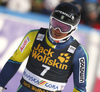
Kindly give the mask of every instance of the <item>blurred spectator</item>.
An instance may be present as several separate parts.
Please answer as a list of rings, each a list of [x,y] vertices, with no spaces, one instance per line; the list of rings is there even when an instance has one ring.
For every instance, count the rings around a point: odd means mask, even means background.
[[[74,4],[75,5],[81,10],[83,6],[83,2],[86,0],[61,0],[61,4],[63,2],[69,2]]]
[[[2,6],[5,6],[11,10],[23,13],[27,12],[31,10],[31,0],[0,0],[2,2],[0,2]]]
[[[8,0],[0,0],[0,5],[5,6],[6,6]]]
[[[88,25],[89,26],[93,27],[97,29],[100,29],[100,3],[95,0],[96,1],[92,0],[93,1],[89,2],[91,0],[88,0],[88,1],[84,3],[84,7],[83,10],[84,8],[82,18],[84,24]]]
[[[43,5],[44,1],[45,0],[32,0],[32,11],[37,12],[41,12],[41,11],[44,7],[44,3]]]
[[[31,10],[31,0],[9,0],[7,4],[7,7],[12,10],[15,11],[24,13],[27,12]]]
[[[60,0],[44,0],[44,10],[43,8],[42,13],[50,15],[53,10],[60,2]]]
[[[32,0],[32,10],[33,12],[37,12],[45,14],[50,15],[53,10],[60,2],[60,0]]]

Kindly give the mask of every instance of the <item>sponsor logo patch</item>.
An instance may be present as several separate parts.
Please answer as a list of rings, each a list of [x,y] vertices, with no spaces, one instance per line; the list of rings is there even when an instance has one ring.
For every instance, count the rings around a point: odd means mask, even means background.
[[[74,46],[70,45],[67,51],[73,54],[75,52],[76,48]]]
[[[84,83],[85,77],[85,61],[84,57],[80,58],[79,59],[79,83]]]
[[[21,54],[24,50],[26,46],[29,42],[30,41],[29,36],[28,37],[27,36],[21,45],[19,49],[21,52]]]
[[[41,34],[39,33],[36,39],[36,40],[43,41],[45,35],[43,34]]]
[[[38,44],[38,45],[36,48],[35,46],[32,52],[32,57],[38,61],[40,62],[41,61],[43,63],[47,64],[47,65],[55,67],[62,70],[67,70],[67,66],[68,68],[67,64],[70,60],[71,57],[69,53],[60,53],[60,54],[57,58],[53,59],[51,58],[54,57],[54,50],[53,52],[51,48],[47,49],[45,49],[45,48],[40,45],[42,44]]]
[[[29,85],[32,84],[32,85],[35,85],[36,87],[42,88],[46,90],[50,90],[51,91],[61,90],[64,89],[65,86],[66,85],[66,83],[61,83],[61,82],[54,82],[54,81],[46,80],[47,79],[41,78],[40,76],[38,76],[30,72],[29,70],[25,69],[25,71],[23,72],[23,78],[24,78],[24,80],[26,80],[27,82],[31,84],[28,85],[30,89],[30,86]],[[26,85],[27,86],[27,85]]]
[[[63,14],[61,17],[62,21],[64,18]]]
[[[58,58],[61,63],[65,63],[63,62],[67,63],[69,60],[71,56],[70,57],[68,53],[61,53],[59,57]]]
[[[73,15],[70,15],[64,12],[59,10],[55,10],[55,12],[57,12],[66,16],[72,19],[73,21],[75,19]]]

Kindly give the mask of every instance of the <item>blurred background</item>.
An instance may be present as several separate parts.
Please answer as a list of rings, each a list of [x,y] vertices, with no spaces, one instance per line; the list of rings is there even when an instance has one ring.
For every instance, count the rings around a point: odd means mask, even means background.
[[[41,27],[49,28],[49,17],[54,8],[60,3],[65,2],[70,2],[74,4],[80,9],[82,17],[81,16],[81,21],[78,27],[78,29],[73,35],[83,46],[87,51],[89,55],[89,61],[88,72],[87,77],[88,75],[87,82],[87,92],[100,92],[100,0],[0,0],[0,72],[4,65],[18,47],[22,39],[28,31],[35,29],[39,29]],[[20,83],[20,80],[24,69],[26,65],[27,59],[22,63],[22,64],[20,68],[16,74],[10,81],[7,85],[7,90],[3,91],[6,92],[16,92],[17,89]],[[65,90],[68,92],[73,92],[73,77],[71,76],[64,90],[63,91],[63,92],[67,92]]]

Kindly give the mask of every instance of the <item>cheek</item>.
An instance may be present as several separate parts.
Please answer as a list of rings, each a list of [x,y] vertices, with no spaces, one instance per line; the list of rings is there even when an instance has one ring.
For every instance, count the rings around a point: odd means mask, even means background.
[[[67,34],[62,34],[63,37],[67,36]]]
[[[54,33],[53,29],[51,33],[54,34]]]

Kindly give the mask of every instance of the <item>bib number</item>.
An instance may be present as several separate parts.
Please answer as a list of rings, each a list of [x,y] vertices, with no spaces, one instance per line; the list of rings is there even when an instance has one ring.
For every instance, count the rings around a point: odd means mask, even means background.
[[[42,67],[44,67],[44,69],[41,73],[41,74],[39,75],[44,76],[48,70],[50,70],[50,67],[46,65],[42,64]]]

